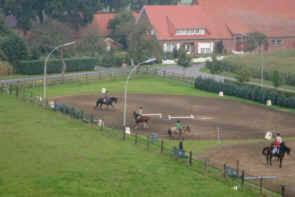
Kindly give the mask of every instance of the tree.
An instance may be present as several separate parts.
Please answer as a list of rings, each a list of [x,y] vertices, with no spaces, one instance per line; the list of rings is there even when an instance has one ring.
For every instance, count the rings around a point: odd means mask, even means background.
[[[261,51],[261,47],[266,45],[267,43],[267,36],[265,34],[258,32],[251,32],[253,33],[248,33],[247,35],[246,44],[245,42],[245,47],[246,51],[252,51],[259,47]]]
[[[53,48],[61,44],[72,41],[74,33],[73,32],[68,26],[57,21],[51,19],[49,20],[48,20],[44,23],[33,26],[32,30],[31,31],[31,35],[28,40],[31,50],[34,55],[32,55],[36,58],[47,55]],[[64,60],[65,50],[67,49],[61,48],[59,51],[59,55],[61,59],[63,64],[62,69],[62,81],[64,81],[64,74],[66,71],[66,64]]]
[[[208,61],[206,63],[206,68],[208,68],[209,72],[212,74],[218,74],[222,72],[223,71],[222,64],[222,63],[217,61],[215,57],[213,57],[213,61],[212,62]]]
[[[250,81],[250,74],[251,74],[249,69],[245,67],[240,67],[240,68],[237,74],[236,79],[237,79],[239,83],[244,83]]]
[[[47,55],[52,49],[58,45],[71,41],[74,39],[74,31],[69,27],[68,26],[57,21],[52,19],[50,19],[43,23],[44,24],[39,24],[35,25],[32,27],[30,36],[27,40],[29,44],[31,50],[35,55],[35,57],[39,57],[45,55]]]
[[[81,57],[81,55],[92,56],[96,56],[104,51],[105,47],[105,44],[102,39],[99,35],[99,32],[95,29],[91,28],[87,28],[86,30],[82,32],[81,36],[77,42],[76,46],[74,49]]]
[[[28,50],[26,45],[24,41],[16,34],[12,32],[1,40],[0,43],[0,48],[4,54],[8,61],[15,65],[19,60],[23,60],[28,58]]]
[[[183,73],[185,72],[185,68],[190,67],[191,65],[191,57],[189,56],[184,48],[185,47],[181,47],[179,50],[178,55],[178,59],[177,61],[178,65],[182,67],[183,69]]]
[[[282,79],[280,75],[279,71],[275,70],[274,72],[273,70],[272,78],[272,82],[274,87],[277,88],[282,85]]]
[[[121,44],[124,49],[127,49],[128,47],[128,36],[132,31],[132,29],[135,23],[134,16],[133,18],[132,12],[128,11],[123,11],[117,15],[109,22],[108,27],[111,30],[110,37],[114,40]]]
[[[147,59],[147,58],[154,57],[160,60],[162,56],[162,50],[160,45],[155,36],[155,35],[150,34],[151,30],[151,28],[147,23],[143,22],[137,24],[132,27],[132,30],[128,37],[128,49],[129,57],[134,60],[135,63],[138,63]]]
[[[62,0],[64,1],[56,0],[0,0],[0,8],[6,11],[5,15],[11,14],[17,17],[17,25],[25,31],[29,30],[32,26],[33,22],[38,23],[44,23],[46,18],[54,18],[60,21],[65,22],[69,24],[77,29],[82,26],[92,21],[92,18],[95,12],[101,7],[100,0]]]
[[[110,11],[110,12],[117,11],[121,10],[125,8],[129,5],[130,1],[128,0],[103,0],[102,3],[103,3],[103,7],[104,7]]]
[[[179,2],[176,0],[131,0],[131,8],[134,10],[141,10],[141,8],[145,5],[175,5]]]

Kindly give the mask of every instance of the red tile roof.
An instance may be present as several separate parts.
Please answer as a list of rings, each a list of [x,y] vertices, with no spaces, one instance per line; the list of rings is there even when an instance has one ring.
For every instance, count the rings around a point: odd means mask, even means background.
[[[271,37],[295,36],[295,14],[294,10],[295,6],[295,1],[293,0],[226,0],[200,0],[198,5],[207,10],[206,12],[216,19],[217,22],[222,23],[229,27],[229,28],[232,33],[246,33],[256,31],[262,32]]]
[[[108,25],[111,20],[118,14],[113,12],[112,13],[108,12],[98,12],[94,15],[92,23],[90,24],[90,28],[97,30],[99,31],[100,36],[104,36],[104,37],[109,35],[110,34],[110,30],[108,29]],[[138,16],[138,13],[134,12],[132,13],[135,18]]]
[[[143,10],[146,14],[157,35],[158,39],[162,40],[179,39],[204,38],[229,38],[230,35],[225,28],[223,28],[218,24],[212,22],[212,18],[205,13],[203,9],[198,6],[182,5],[171,5],[167,6],[144,6]],[[176,29],[184,29],[186,28],[206,28],[209,32],[205,35],[177,36],[175,34]]]
[[[108,30],[108,25],[109,21],[113,19],[115,17],[116,13],[109,13],[103,12],[99,12],[94,15],[93,20],[91,24],[91,27],[95,29],[98,29],[100,35],[103,36],[107,36],[110,32],[109,28]]]
[[[145,6],[140,14],[145,13],[154,29],[159,40],[171,40],[212,38],[221,39],[231,38],[232,34],[241,33],[243,34],[256,31],[264,33],[270,37],[295,36],[295,0],[212,0],[199,0],[199,4],[195,5],[180,5],[158,6]],[[175,35],[176,29],[183,29],[186,28],[207,28],[208,34],[204,35],[193,35],[179,36]]]

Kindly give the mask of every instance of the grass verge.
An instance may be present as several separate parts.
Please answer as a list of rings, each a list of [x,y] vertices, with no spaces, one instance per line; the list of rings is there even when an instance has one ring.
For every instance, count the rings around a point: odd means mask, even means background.
[[[0,106],[0,196],[128,196],[235,196],[256,196],[258,195],[247,190],[243,191],[232,190],[230,182],[220,182],[213,178],[202,175],[172,160],[167,156],[161,156],[153,152],[144,150],[125,141],[107,137],[87,125],[54,112],[42,109],[38,106],[18,101],[13,97],[0,96],[1,101]]]

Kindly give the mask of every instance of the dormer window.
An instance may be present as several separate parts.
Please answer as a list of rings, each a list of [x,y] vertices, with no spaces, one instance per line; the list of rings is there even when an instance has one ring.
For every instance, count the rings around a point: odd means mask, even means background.
[[[177,29],[176,31],[176,35],[205,35],[206,33],[205,29],[201,28],[187,28],[183,29]]]

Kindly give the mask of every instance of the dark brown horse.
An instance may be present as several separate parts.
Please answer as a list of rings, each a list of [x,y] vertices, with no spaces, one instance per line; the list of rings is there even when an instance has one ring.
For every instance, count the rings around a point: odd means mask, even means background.
[[[274,145],[272,144],[268,147],[264,147],[262,153],[265,157],[266,155],[266,159],[267,165],[273,166],[272,165],[272,158],[274,157],[278,158],[278,159],[280,163],[279,167],[282,168],[282,163],[286,152],[289,155],[291,151],[291,149],[284,144],[286,143],[282,143],[280,146],[280,148],[279,153],[273,153]]]
[[[135,112],[133,112],[133,114],[135,121],[135,128],[139,128],[138,127],[141,123],[143,124],[143,128],[148,128],[148,123],[150,119],[150,118],[146,116],[142,116],[138,114]]]
[[[106,105],[108,109],[109,106],[115,107],[113,105],[113,103],[117,103],[118,102],[118,98],[116,97],[111,97],[107,99],[101,98],[99,98],[97,99],[95,109],[97,109],[99,105],[99,107],[102,111],[102,106],[105,105]]]

